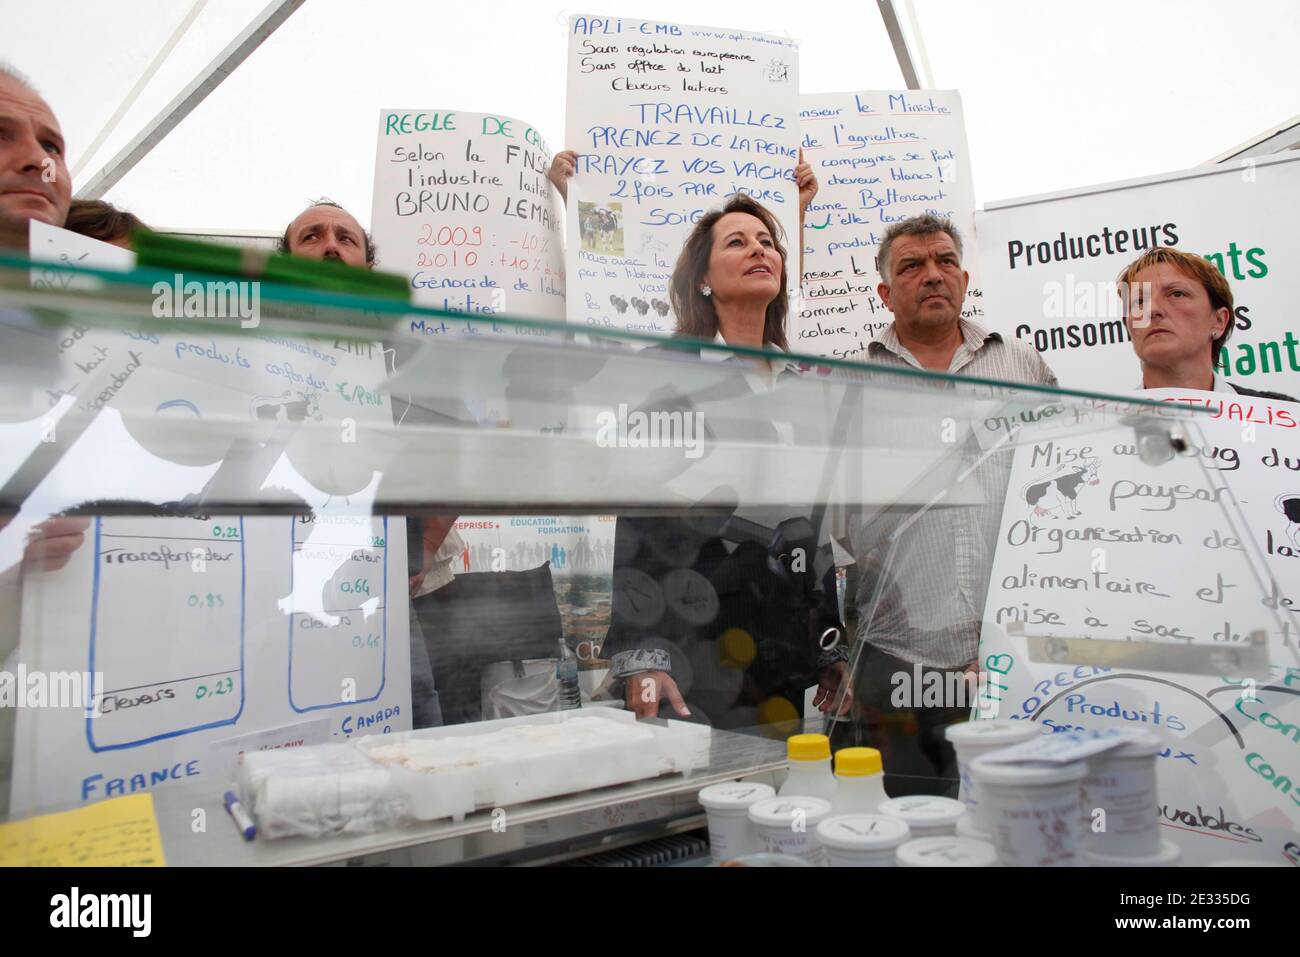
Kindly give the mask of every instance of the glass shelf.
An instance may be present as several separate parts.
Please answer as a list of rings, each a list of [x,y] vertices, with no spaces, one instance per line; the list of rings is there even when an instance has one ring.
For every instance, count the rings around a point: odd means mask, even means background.
[[[250,748],[346,741],[356,734],[478,718],[490,666],[542,661],[586,645],[587,697],[632,699],[606,672],[631,652],[674,676],[695,720],[714,725],[713,759],[701,771],[553,798],[507,811],[519,825],[690,792],[720,779],[769,774],[783,765],[780,739],[806,726],[826,730],[835,744],[881,745],[894,784],[956,795],[957,772],[926,777],[908,763],[921,742],[937,748],[945,725],[877,706],[911,664],[952,674],[971,661],[987,680],[964,711],[1089,728],[1110,710],[1155,715],[1154,685],[1178,688],[1179,747],[1206,763],[1168,771],[1169,793],[1224,801],[1234,815],[1263,814],[1259,793],[1233,805],[1245,719],[1233,718],[1232,690],[1253,680],[1279,715],[1294,715],[1295,619],[1220,474],[1203,457],[1205,412],[1175,404],[498,316],[468,316],[386,301],[260,284],[258,320],[156,317],[158,272],[112,273],[43,264],[0,257],[0,670],[87,674],[91,690],[62,708],[0,709],[0,809],[15,819],[143,789],[153,790],[171,863],[322,863],[490,832],[488,816],[349,837],[243,843],[223,823],[204,836],[187,830],[192,807],[218,819],[234,753]],[[468,573],[469,558],[431,592],[431,567],[460,561],[426,534],[465,516],[598,516],[614,529],[613,547],[581,574],[541,559]],[[1210,529],[1240,545],[1209,553],[1194,540]],[[818,680],[829,682],[824,711],[807,705]],[[1171,532],[1174,508],[1197,518]]]

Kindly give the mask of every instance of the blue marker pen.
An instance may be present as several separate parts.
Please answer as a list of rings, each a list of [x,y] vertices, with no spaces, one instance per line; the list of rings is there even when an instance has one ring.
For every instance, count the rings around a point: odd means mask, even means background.
[[[245,840],[252,841],[256,835],[256,826],[251,817],[239,801],[234,791],[228,789],[224,795],[224,805],[238,826]]]

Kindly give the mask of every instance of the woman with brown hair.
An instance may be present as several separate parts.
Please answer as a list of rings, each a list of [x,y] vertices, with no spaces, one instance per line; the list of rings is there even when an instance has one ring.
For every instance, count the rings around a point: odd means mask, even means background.
[[[1226,278],[1206,258],[1169,247],[1155,247],[1126,266],[1117,279],[1118,290],[1125,309],[1125,317],[1135,351],[1142,365],[1142,389],[1175,388],[1234,393],[1246,396],[1291,401],[1296,399],[1282,393],[1250,389],[1230,382],[1216,370],[1229,364],[1222,361],[1222,354],[1235,322],[1232,290]]]
[[[786,256],[779,223],[763,205],[745,194],[737,194],[723,207],[701,218],[686,241],[673,272],[669,295],[677,320],[676,335],[752,348],[787,348],[785,326],[788,310]]]
[[[813,560],[822,544],[820,522],[797,509],[749,508],[740,501],[732,513],[746,529],[730,531],[729,520],[620,517],[616,530],[612,618],[601,655],[612,660],[611,677],[622,681],[625,705],[639,715],[681,717],[692,716],[724,729],[773,724],[789,734],[802,718],[804,689],[816,685],[814,704],[828,714],[848,673],[842,641],[823,652],[821,642],[828,634],[843,634],[836,599],[833,562]],[[670,286],[678,344],[662,347],[680,353],[682,339],[746,349],[785,350],[788,311],[786,255],[777,219],[755,199],[742,194],[698,220],[679,255]],[[776,422],[714,420],[709,423],[711,438],[777,444],[789,441]],[[705,349],[701,357],[739,363],[735,378],[713,390],[741,396],[771,386],[754,372],[764,361]],[[810,199],[817,186],[810,173],[800,189]],[[692,399],[675,395],[665,400],[669,405]],[[807,562],[791,563],[794,554],[808,556]]]
[[[119,209],[106,201],[73,199],[64,227],[70,231],[126,249],[131,249],[131,235],[134,230],[149,228],[131,212]]]
[[[670,299],[677,318],[676,336],[724,343],[736,346],[787,349],[785,323],[789,308],[786,286],[786,256],[780,224],[767,208],[747,194],[737,192],[721,209],[712,211],[697,221],[683,248],[671,278]],[[816,175],[800,150],[793,177],[798,193],[801,234],[806,210],[819,189]],[[575,150],[557,152],[546,176],[566,200],[568,179],[576,174],[578,155]]]

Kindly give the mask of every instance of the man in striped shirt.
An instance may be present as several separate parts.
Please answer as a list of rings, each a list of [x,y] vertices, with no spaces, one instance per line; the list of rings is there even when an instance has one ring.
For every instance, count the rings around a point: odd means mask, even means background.
[[[938,687],[950,689],[958,684],[950,673],[974,671],[985,599],[1010,466],[1011,449],[985,454],[967,428],[965,438],[954,428],[961,420],[960,404],[954,403],[950,436],[914,434],[901,439],[932,451],[941,440],[954,441],[952,458],[960,462],[985,504],[929,507],[897,506],[860,514],[850,524],[850,535],[860,575],[858,637],[862,644],[855,674],[855,691],[864,719],[866,738],[882,749],[890,794],[954,791],[956,775],[955,757],[943,734],[946,724],[966,719],[974,698],[921,706],[917,675],[925,686],[934,684],[926,673],[937,670]],[[1056,386],[1056,377],[1034,349],[1019,342],[1009,342],[961,315],[970,275],[961,267],[962,239],[950,220],[924,214],[895,224],[886,231],[879,250],[880,297],[895,319],[867,348],[870,362],[1006,382]],[[916,388],[953,389],[993,397],[1008,394],[995,386],[917,379]]]

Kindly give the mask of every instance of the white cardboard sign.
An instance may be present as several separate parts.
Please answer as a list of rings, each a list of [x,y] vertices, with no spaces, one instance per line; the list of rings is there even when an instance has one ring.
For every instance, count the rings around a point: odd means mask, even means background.
[[[867,344],[894,320],[876,293],[880,278],[876,259],[884,232],[891,224],[926,212],[951,218],[965,239],[963,265],[972,276],[962,316],[983,322],[983,300],[974,236],[974,196],[960,95],[955,91],[896,90],[801,95],[800,116],[803,154],[818,176],[819,190],[805,218],[802,298],[792,320],[791,346],[795,351],[865,361]]]
[[[775,213],[788,240],[790,291],[797,287],[798,193],[794,178],[798,146],[798,47],[792,39],[770,35],[625,18],[578,15],[570,18],[566,147],[579,153],[577,169],[569,184],[567,239],[570,288],[568,307],[569,322],[667,335],[676,328],[668,294],[671,272],[693,223],[737,192],[748,193]]]

